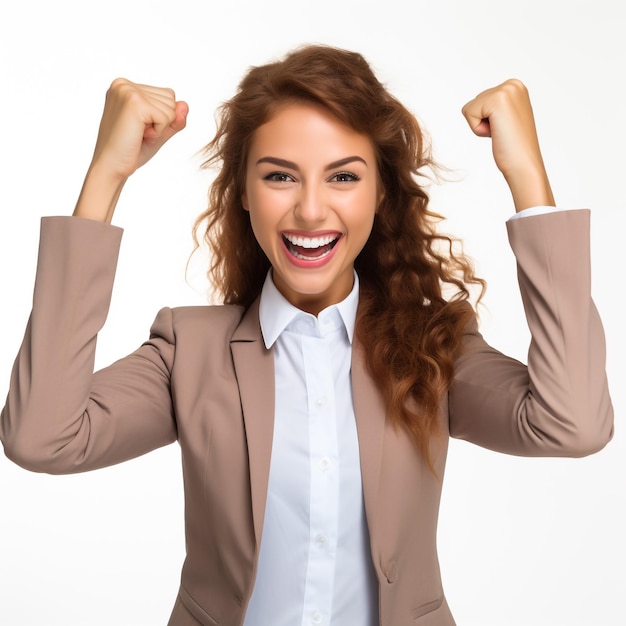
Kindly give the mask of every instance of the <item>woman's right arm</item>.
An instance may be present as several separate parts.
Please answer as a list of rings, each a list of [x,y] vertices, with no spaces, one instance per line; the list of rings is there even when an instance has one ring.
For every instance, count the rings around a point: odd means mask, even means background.
[[[109,224],[124,182],[139,167],[149,160],[170,137],[184,127],[188,105],[176,101],[171,90],[140,86],[118,78],[109,89],[94,154],[74,215],[87,219],[61,217],[43,218],[32,312],[13,368],[6,404],[0,415],[0,438],[7,456],[27,469],[52,473],[78,472],[116,463],[177,439],[169,386],[169,374],[174,352],[174,337],[168,309],[161,313],[154,324],[151,339],[132,354],[100,372],[93,373],[97,335],[107,317],[122,230]]]

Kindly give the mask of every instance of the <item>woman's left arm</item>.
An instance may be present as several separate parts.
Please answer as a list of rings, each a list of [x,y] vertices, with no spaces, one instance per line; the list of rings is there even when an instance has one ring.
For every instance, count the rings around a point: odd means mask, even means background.
[[[518,279],[531,337],[527,366],[510,358],[487,345],[474,322],[467,330],[463,353],[456,363],[455,378],[449,394],[450,435],[502,452],[532,456],[580,456],[597,451],[609,441],[613,432],[613,414],[605,369],[605,339],[601,321],[591,296],[591,281],[589,233],[589,210],[574,210],[509,220],[507,224],[509,239],[517,260]],[[491,137],[495,162],[510,186],[517,212],[535,206],[554,206],[554,201],[540,151],[528,92],[520,81],[511,80],[481,93],[464,107],[463,112],[472,130],[479,136]]]

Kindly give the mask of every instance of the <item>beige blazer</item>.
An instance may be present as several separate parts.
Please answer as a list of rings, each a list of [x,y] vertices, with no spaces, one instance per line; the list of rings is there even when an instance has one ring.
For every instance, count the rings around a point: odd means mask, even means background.
[[[164,309],[156,317],[149,340],[134,353],[93,375],[96,335],[106,320],[121,232],[114,227],[78,218],[45,218],[43,224],[32,314],[14,367],[7,402],[1,415],[0,434],[7,456],[27,469],[52,473],[80,472],[118,463],[178,439],[183,459],[187,550],[179,594],[169,622],[170,626],[241,625],[253,586],[263,526],[272,441],[274,404],[273,354],[263,346],[256,303],[246,312],[235,306]],[[605,343],[601,323],[590,295],[589,211],[571,211],[509,221],[509,237],[518,262],[520,287],[532,336],[527,367],[487,346],[474,323],[467,329],[464,352],[457,363],[453,386],[441,403],[441,427],[446,436],[433,439],[431,446],[437,474],[443,477],[449,434],[495,450],[520,455],[580,456],[600,450],[611,437],[613,418],[605,373]],[[362,344],[353,346],[352,383],[360,451],[365,506],[371,541],[371,554],[380,589],[380,624],[386,626],[452,626],[454,622],[442,590],[436,547],[436,526],[442,483],[428,469],[405,434],[390,427],[377,387],[364,367]]]

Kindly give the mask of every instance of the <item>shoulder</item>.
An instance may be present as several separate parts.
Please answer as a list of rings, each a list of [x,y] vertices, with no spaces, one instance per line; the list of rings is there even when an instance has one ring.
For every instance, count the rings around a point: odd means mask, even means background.
[[[178,307],[171,309],[172,318],[175,325],[193,325],[225,328],[238,325],[242,318],[245,310],[242,306],[234,305],[207,305],[205,306],[196,306]]]
[[[172,343],[179,343],[181,339],[188,338],[200,342],[222,338],[229,340],[240,323],[245,311],[243,307],[234,305],[207,305],[170,308],[166,307],[159,311],[151,328],[151,335],[158,335],[168,339]]]

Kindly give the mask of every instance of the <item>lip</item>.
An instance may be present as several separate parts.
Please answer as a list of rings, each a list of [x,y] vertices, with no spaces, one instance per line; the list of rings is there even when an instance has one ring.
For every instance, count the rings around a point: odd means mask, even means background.
[[[343,238],[343,233],[332,230],[309,231],[299,230],[289,230],[280,232],[281,245],[289,263],[298,268],[303,269],[316,269],[324,266],[331,261],[340,245]],[[330,236],[337,237],[337,240],[329,252],[320,258],[309,260],[300,258],[293,255],[289,249],[285,241],[285,236],[297,237],[316,238]]]

